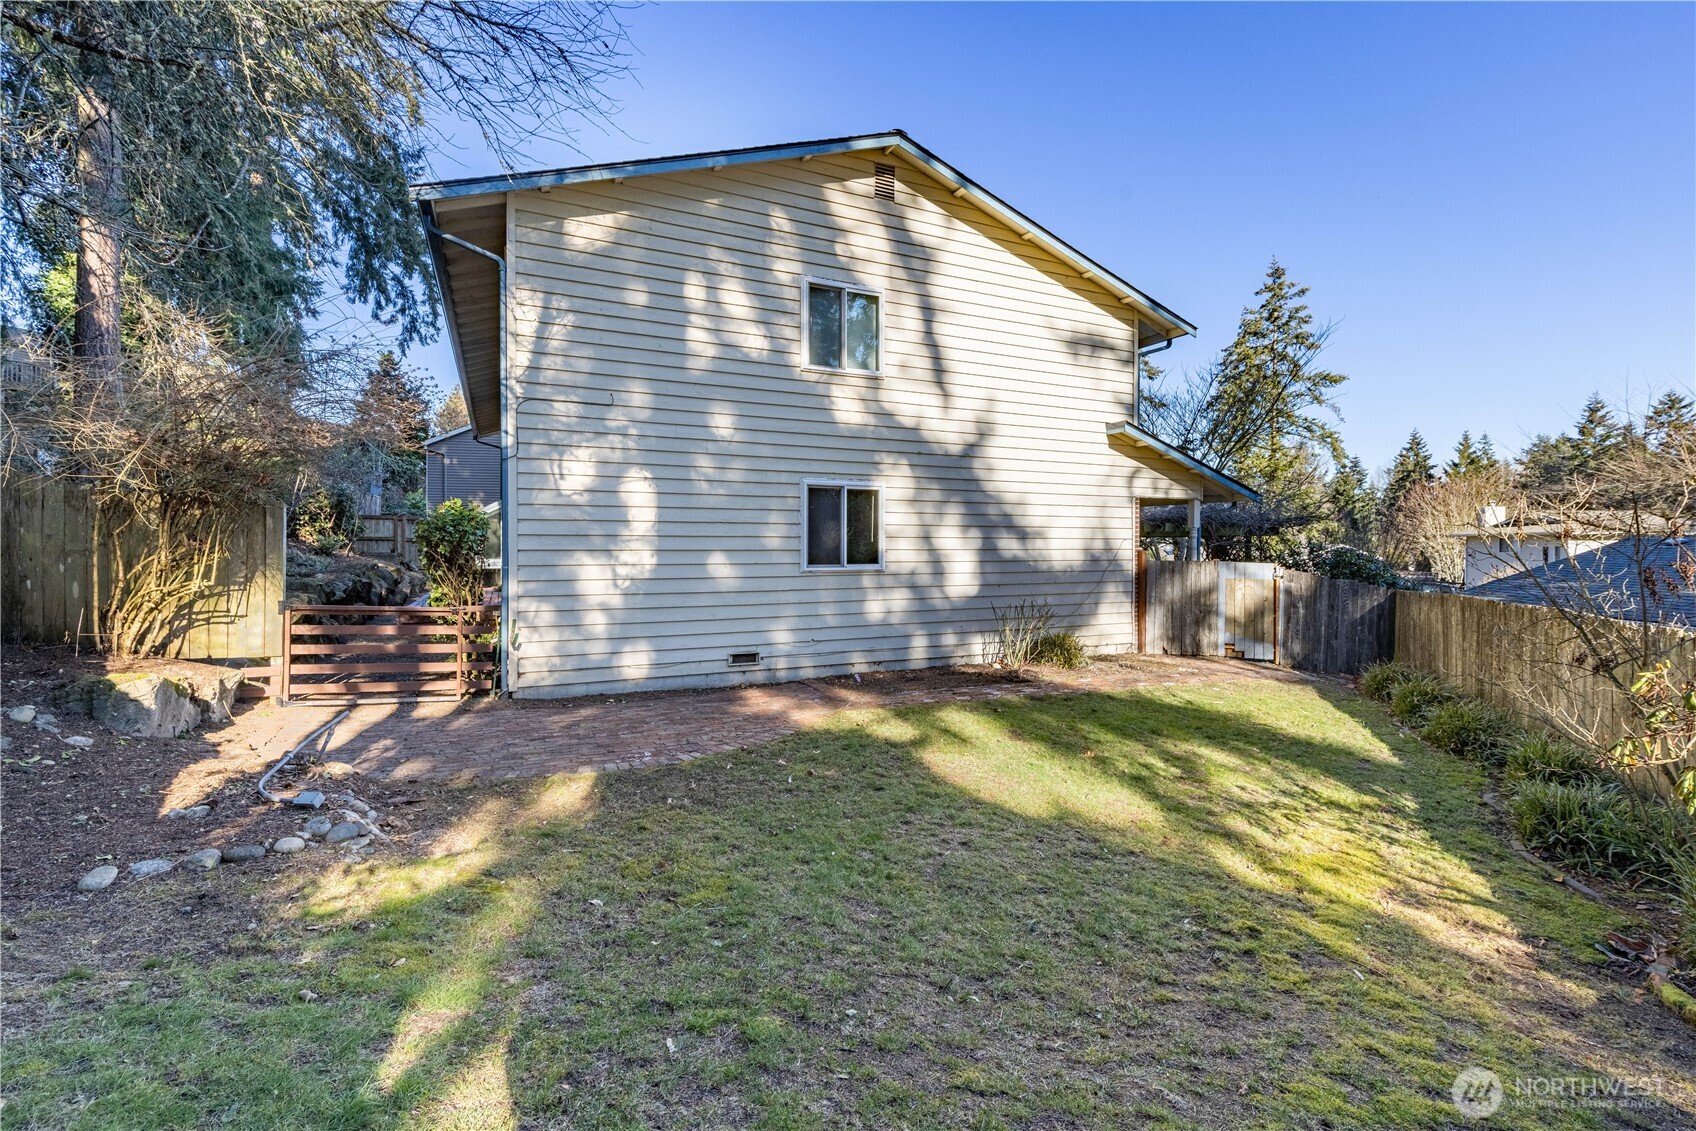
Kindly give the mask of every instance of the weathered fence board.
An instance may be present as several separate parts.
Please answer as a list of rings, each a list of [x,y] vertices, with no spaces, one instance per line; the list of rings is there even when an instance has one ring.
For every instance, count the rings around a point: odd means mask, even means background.
[[[1286,571],[1279,582],[1279,662],[1295,669],[1327,673],[1355,673],[1392,655],[1396,591],[1370,584],[1330,578],[1299,571]]]
[[[1397,596],[1395,658],[1438,676],[1462,691],[1496,705],[1528,723],[1550,727],[1604,747],[1634,731],[1639,716],[1613,681],[1598,673],[1575,627],[1556,611],[1540,606],[1507,603],[1458,594],[1402,593]],[[1684,679],[1696,672],[1696,636],[1671,627],[1650,627],[1651,647],[1664,652]],[[1634,775],[1637,782],[1667,794],[1682,766],[1675,770]],[[1627,683],[1635,673],[1620,671]]]
[[[360,516],[362,531],[354,546],[358,553],[391,561],[418,569],[419,561],[414,534],[417,518],[410,515],[372,514]]]
[[[1265,563],[1146,561],[1144,568],[1144,652],[1207,656],[1234,654],[1316,672],[1353,673],[1390,656],[1393,648],[1395,590],[1289,570],[1274,578],[1274,567]]]
[[[1220,655],[1218,631],[1218,562],[1171,562],[1147,560],[1144,569],[1146,638],[1143,651],[1179,655]]]
[[[496,611],[489,607],[367,606],[302,606],[291,609],[285,616],[289,640],[280,665],[279,693],[284,700],[347,701],[366,695],[428,695],[445,692],[457,696],[493,688],[498,665],[490,636],[495,630]],[[370,639],[401,636],[410,639]]]
[[[48,643],[92,642],[96,602],[110,592],[113,571],[109,544],[96,545],[93,510],[86,491],[75,483],[55,478],[30,478],[7,483],[0,494],[0,619],[6,640]],[[229,550],[203,596],[182,613],[164,649],[166,655],[187,659],[264,657],[279,654],[282,640],[280,608],[284,593],[284,517],[280,507],[253,514],[232,536]],[[138,538],[130,538],[120,549],[131,561],[146,548]]]

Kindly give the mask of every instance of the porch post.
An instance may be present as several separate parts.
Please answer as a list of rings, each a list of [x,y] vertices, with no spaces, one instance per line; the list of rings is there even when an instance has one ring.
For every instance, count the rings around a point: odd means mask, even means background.
[[[1188,503],[1188,532],[1187,561],[1199,561],[1201,557],[1201,508],[1202,504],[1200,498],[1191,498]]]

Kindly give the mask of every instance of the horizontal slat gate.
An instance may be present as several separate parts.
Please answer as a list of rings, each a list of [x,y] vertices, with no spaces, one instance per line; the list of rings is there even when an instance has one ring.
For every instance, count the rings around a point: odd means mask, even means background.
[[[413,695],[459,697],[474,691],[493,690],[496,681],[495,610],[489,607],[343,606],[298,606],[285,613],[286,645],[278,678],[280,696],[286,700],[350,699],[365,695]]]

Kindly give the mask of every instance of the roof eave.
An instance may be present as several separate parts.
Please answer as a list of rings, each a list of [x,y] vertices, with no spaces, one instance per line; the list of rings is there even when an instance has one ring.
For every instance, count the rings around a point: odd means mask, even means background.
[[[874,150],[900,156],[945,184],[957,196],[967,199],[1035,245],[1074,269],[1087,281],[1094,282],[1153,323],[1160,332],[1138,342],[1145,347],[1196,333],[1196,326],[1039,225],[899,130],[888,132],[784,145],[747,148],[527,173],[415,184],[408,189],[412,198],[428,209],[429,202],[495,193],[547,188],[599,181]]]
[[[1150,449],[1212,482],[1237,501],[1261,502],[1261,495],[1253,489],[1127,420],[1107,424],[1107,434],[1120,436]]]

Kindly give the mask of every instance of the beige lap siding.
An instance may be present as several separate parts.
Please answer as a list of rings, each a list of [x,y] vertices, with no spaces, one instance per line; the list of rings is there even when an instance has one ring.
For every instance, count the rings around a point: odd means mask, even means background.
[[[509,221],[511,379],[516,394],[515,541],[509,578],[517,694],[542,696],[795,678],[872,666],[903,667],[983,659],[994,606],[1043,599],[1091,649],[1130,648],[1135,638],[1133,497],[1195,492],[1109,448],[1103,427],[1131,414],[1133,332],[1124,307],[903,165],[896,202],[872,197],[872,159],[845,155],[512,194]],[[806,478],[868,479],[884,488],[884,571],[802,572],[800,482]],[[806,276],[860,284],[882,292],[882,378],[803,370],[801,283]],[[759,651],[759,669],[728,668],[729,653]]]

